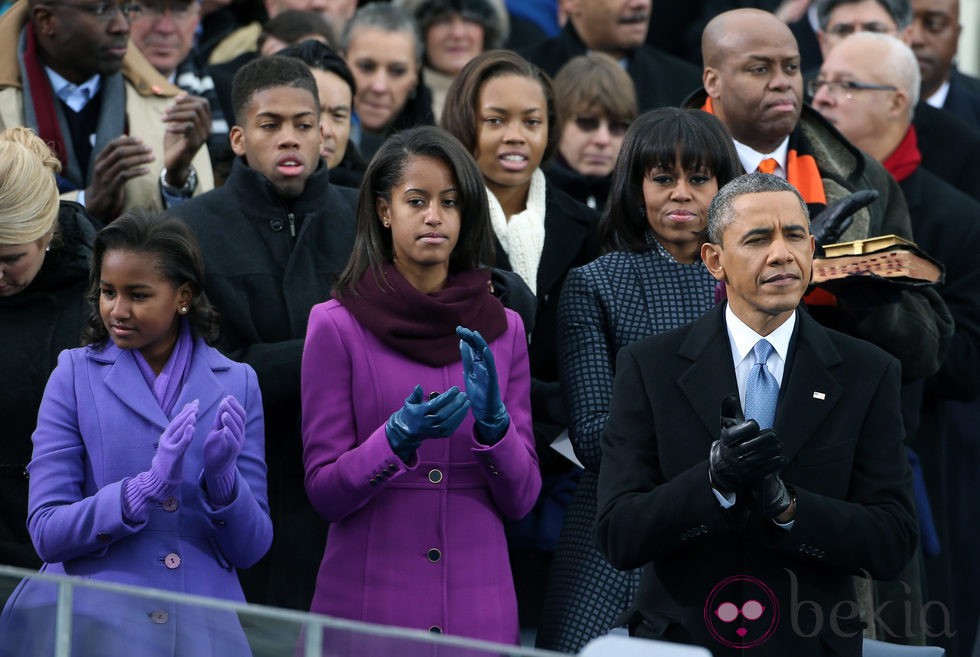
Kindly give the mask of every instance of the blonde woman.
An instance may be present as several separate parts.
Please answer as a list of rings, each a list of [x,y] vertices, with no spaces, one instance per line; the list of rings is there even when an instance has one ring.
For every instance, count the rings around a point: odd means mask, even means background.
[[[31,435],[34,429],[44,386],[61,350],[79,345],[81,332],[89,315],[84,295],[96,226],[79,204],[59,200],[55,176],[61,170],[59,161],[41,139],[27,128],[11,128],[0,133],[0,346],[0,371],[4,372],[5,385],[0,386],[0,417],[4,417],[4,430],[0,443],[0,499],[4,500],[0,514],[0,563],[29,568],[41,566],[26,529],[28,486],[26,467],[32,452]],[[6,599],[14,583],[0,581],[0,607]]]

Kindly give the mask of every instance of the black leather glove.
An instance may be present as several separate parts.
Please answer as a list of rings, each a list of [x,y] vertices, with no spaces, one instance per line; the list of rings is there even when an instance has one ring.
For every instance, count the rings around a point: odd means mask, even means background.
[[[752,484],[749,491],[751,500],[751,507],[753,511],[769,519],[773,519],[782,514],[789,508],[793,498],[778,473],[774,473],[766,476]]]
[[[879,191],[867,189],[858,191],[829,204],[810,221],[810,231],[819,247],[837,242],[853,221],[853,214],[877,199],[879,195]]]
[[[744,420],[738,394],[732,394],[723,399],[720,438],[712,444],[709,457],[709,475],[712,486],[724,495],[729,495],[766,476],[780,471],[787,464],[781,450],[781,445],[772,429],[760,430],[756,420]]]

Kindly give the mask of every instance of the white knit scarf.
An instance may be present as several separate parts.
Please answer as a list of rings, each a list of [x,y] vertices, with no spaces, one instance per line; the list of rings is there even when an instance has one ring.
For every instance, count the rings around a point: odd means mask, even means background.
[[[532,175],[525,209],[507,219],[499,202],[491,191],[487,190],[492,227],[510,262],[513,271],[519,275],[535,294],[537,273],[544,244],[545,234],[545,175],[537,168]]]

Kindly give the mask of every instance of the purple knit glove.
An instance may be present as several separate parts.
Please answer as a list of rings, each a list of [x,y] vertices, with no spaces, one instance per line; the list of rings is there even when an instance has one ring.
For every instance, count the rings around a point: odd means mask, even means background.
[[[150,469],[127,480],[122,486],[123,509],[124,519],[130,524],[140,524],[146,521],[152,506],[164,501],[182,481],[183,458],[193,438],[197,419],[198,401],[194,400],[186,405],[170,422],[160,438],[156,453],[152,459]]]
[[[213,506],[225,506],[233,500],[237,469],[236,461],[244,442],[246,412],[240,404],[233,396],[229,395],[220,402],[213,426],[204,443],[204,478],[209,499]]]

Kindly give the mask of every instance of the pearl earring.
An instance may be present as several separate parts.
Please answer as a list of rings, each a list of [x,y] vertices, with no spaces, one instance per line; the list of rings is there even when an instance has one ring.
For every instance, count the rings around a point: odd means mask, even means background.
[[[383,225],[385,228],[389,228],[390,226],[390,222],[388,221],[383,221]]]
[[[50,252],[51,248],[50,244],[49,244],[45,246],[45,252]]]
[[[179,309],[180,314],[187,314],[187,313],[189,310],[188,306],[184,305],[186,306],[181,306]]]

